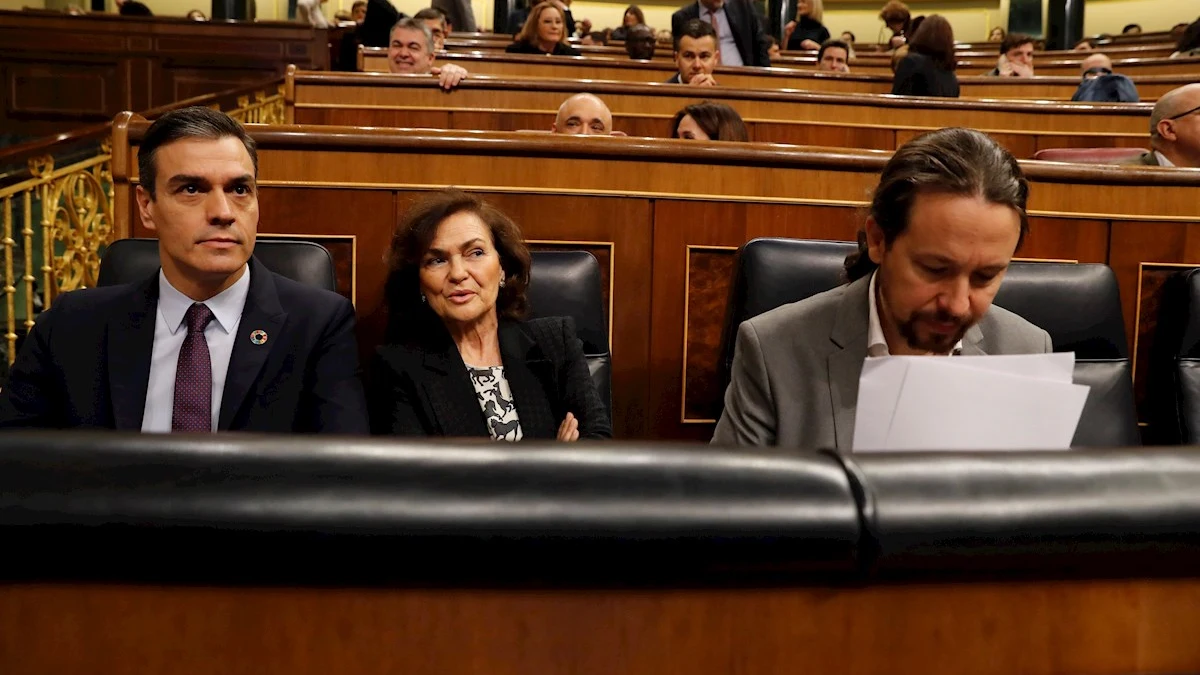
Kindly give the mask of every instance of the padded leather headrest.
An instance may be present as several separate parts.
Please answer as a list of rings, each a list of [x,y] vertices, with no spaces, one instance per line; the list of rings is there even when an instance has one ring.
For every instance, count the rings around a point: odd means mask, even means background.
[[[406,572],[495,581],[509,574],[524,578],[650,578],[662,574],[670,583],[712,570],[850,571],[860,533],[857,507],[843,468],[829,457],[768,450],[727,453],[705,447],[670,444],[499,444],[437,440],[398,442],[388,439],[223,434],[218,436],[45,431],[5,433],[0,440],[0,535],[10,553],[0,577],[14,573],[16,558],[85,575],[104,569],[117,575],[193,573],[207,578],[262,572],[271,583],[298,575],[309,580],[360,580],[380,571],[412,581]],[[49,569],[32,565],[25,573],[36,576]],[[64,550],[86,551],[86,555],[63,555]],[[43,545],[48,535],[61,546]]]
[[[260,238],[255,242],[254,257],[272,272],[301,283],[336,292],[337,286],[332,256],[324,247],[313,242],[293,240]],[[102,258],[98,278],[98,286],[104,286],[140,282],[150,277],[160,266],[158,240],[151,238],[119,239],[109,244]]]
[[[1033,262],[1013,262],[994,301],[996,305],[1014,312],[1050,333],[1056,351],[1075,351],[1079,359],[1128,358],[1119,294],[1114,272],[1103,264],[1068,264]],[[787,303],[795,302],[845,283],[843,268],[845,257],[857,248],[853,242],[761,238],[745,243],[740,252],[723,336],[722,361],[726,374],[731,363],[738,325],[743,321]]]
[[[1099,452],[899,453],[856,454],[844,460],[864,496],[864,523],[868,537],[878,548],[876,571],[883,574],[926,572],[944,579],[959,574],[974,576],[989,571],[1005,573],[1036,570],[1040,574],[1071,572],[1092,574],[1137,569],[1140,577],[1195,567],[1200,561],[1200,454],[1193,449],[1148,448]]]
[[[583,343],[585,355],[604,354],[609,352],[608,334],[603,303],[603,293],[599,263],[590,252],[580,250],[576,251],[532,251],[531,279],[527,295],[532,317],[570,316],[574,319],[577,335]]]
[[[1055,350],[1061,352],[1074,351],[1079,359],[1111,359],[1129,357],[1117,280],[1112,269],[1102,264],[1070,263],[1013,262],[993,303],[1017,314],[1048,332],[1053,340]]]

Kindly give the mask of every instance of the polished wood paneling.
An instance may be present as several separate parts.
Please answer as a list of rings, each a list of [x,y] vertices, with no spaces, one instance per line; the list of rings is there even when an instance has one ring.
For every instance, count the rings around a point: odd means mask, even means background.
[[[304,108],[481,111],[556,111],[563,100],[574,93],[591,92],[602,97],[614,114],[672,116],[687,104],[713,99],[733,106],[747,121],[772,120],[845,125],[886,125],[892,128],[918,130],[962,125],[989,131],[1027,131],[1078,134],[1133,134],[1146,137],[1151,104],[1094,104],[887,97],[719,87],[702,89],[660,84],[559,80],[537,80],[514,78],[470,77],[451,93],[443,92],[430,76],[408,76],[377,73],[298,73],[288,77],[294,86],[289,102],[298,110]]]
[[[1171,274],[1192,266],[1200,266],[1200,220],[1193,222],[1150,222],[1126,221],[1113,223],[1109,263],[1117,276],[1120,287],[1127,333],[1135,342],[1132,350],[1135,368],[1135,393],[1139,402],[1145,401],[1146,381],[1146,368],[1160,309],[1159,294],[1163,281]]]
[[[658,675],[665,673],[753,673],[757,675],[836,672],[851,675],[1124,675],[1200,671],[1199,581],[1165,579],[905,584],[868,586],[687,589],[634,589],[286,588],[95,584],[25,584],[0,586],[0,669],[8,675],[97,672],[170,672],[176,675],[211,674],[215,663],[226,673],[307,675],[335,672],[524,675],[531,673]]]
[[[687,250],[685,286],[685,348],[683,356],[683,369],[682,422],[687,423],[715,423],[724,391],[719,375],[723,321],[713,320],[719,317],[724,317],[728,310],[729,289],[735,273],[736,247],[689,246]]]
[[[288,64],[317,69],[326,68],[328,60],[325,31],[293,23],[259,22],[197,22],[174,18],[145,18],[98,14],[70,16],[61,13],[0,11],[0,130],[33,136],[64,131],[84,124],[108,121],[120,110],[148,110],[188,98],[258,83],[282,76]]]

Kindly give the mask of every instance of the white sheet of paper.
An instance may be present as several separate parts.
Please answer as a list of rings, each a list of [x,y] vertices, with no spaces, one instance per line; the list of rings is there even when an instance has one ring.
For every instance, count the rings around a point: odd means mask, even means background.
[[[1073,353],[1055,354],[937,358],[925,357],[887,357],[866,360],[861,378],[853,446],[855,450],[1026,449],[1069,449],[1089,388],[1071,383],[1075,359]]]

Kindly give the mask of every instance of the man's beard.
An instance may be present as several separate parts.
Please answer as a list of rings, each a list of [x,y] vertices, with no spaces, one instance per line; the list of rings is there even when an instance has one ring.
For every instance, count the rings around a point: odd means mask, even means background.
[[[947,354],[951,352],[956,344],[961,341],[972,324],[967,318],[958,317],[943,311],[933,312],[914,312],[906,321],[897,323],[897,329],[910,348],[915,350],[943,354]],[[951,334],[930,333],[928,340],[922,340],[917,331],[917,323],[923,320],[930,320],[938,322],[955,322],[959,327]]]

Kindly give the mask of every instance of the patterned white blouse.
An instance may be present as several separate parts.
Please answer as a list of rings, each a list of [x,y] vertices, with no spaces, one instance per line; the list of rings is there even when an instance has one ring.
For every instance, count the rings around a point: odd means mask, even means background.
[[[476,393],[479,404],[484,414],[491,439],[498,441],[520,441],[523,437],[513,397],[502,366],[478,367],[467,365],[468,372]]]

